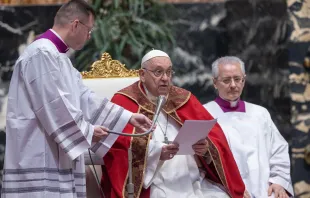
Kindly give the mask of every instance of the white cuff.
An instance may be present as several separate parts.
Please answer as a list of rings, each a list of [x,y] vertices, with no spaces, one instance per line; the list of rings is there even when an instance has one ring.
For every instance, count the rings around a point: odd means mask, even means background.
[[[74,160],[85,152],[87,151],[91,144],[92,140],[92,138],[94,130],[94,126],[90,124],[89,126],[88,133],[87,137],[84,136],[85,139],[74,148],[72,149],[67,153],[71,160]]]
[[[109,134],[109,135],[105,137],[91,147],[91,151],[93,151],[98,157],[103,158],[118,138],[118,135],[114,134]],[[121,132],[125,127],[129,121],[133,113],[130,112],[126,110],[125,109],[120,120],[119,119],[115,126],[112,130],[117,132]]]

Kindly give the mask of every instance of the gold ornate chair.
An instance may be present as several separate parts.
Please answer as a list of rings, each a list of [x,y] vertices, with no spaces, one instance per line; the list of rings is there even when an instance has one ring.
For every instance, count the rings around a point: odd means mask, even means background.
[[[96,61],[92,64],[90,72],[81,72],[83,79],[84,84],[87,86],[93,91],[100,96],[105,97],[109,99],[113,96],[115,92],[135,82],[139,79],[138,76],[138,70],[130,70],[126,69],[125,65],[121,63],[117,60],[112,60],[111,56],[107,53],[103,53],[100,60]]]
[[[100,60],[96,61],[92,64],[90,72],[81,72],[83,79],[83,83],[87,86],[99,96],[104,97],[111,99],[114,94],[119,90],[139,80],[138,74],[138,70],[130,70],[126,69],[125,65],[121,63],[117,60],[112,60],[111,56],[107,53],[103,53]],[[96,198],[101,197],[100,190],[95,177],[95,172],[92,165],[88,152],[84,154],[85,158],[86,170],[86,180],[87,198]],[[95,169],[98,176],[99,180],[101,179],[101,165],[103,165],[103,160],[97,157],[92,153],[91,157],[95,165]]]

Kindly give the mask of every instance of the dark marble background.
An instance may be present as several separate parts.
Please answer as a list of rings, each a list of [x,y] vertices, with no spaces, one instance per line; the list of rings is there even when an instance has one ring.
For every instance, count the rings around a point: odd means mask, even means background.
[[[258,0],[243,0],[241,1],[229,1],[221,3],[189,4],[175,4],[175,11],[168,20],[175,32],[177,46],[171,53],[177,74],[174,79],[174,83],[193,92],[199,99],[203,103],[214,99],[216,95],[213,89],[211,78],[211,63],[218,57],[226,55],[235,55],[246,61],[247,83],[242,98],[248,101],[265,106],[270,112],[277,126],[286,139],[290,142],[290,103],[288,81],[289,71],[288,64],[287,47],[289,28],[287,9],[285,1],[281,0],[264,1]],[[26,6],[22,7],[0,7],[0,73],[1,77],[0,84],[0,102],[7,91],[7,83],[10,79],[13,65],[19,55],[19,51],[32,40],[35,34],[39,34],[52,26],[54,16],[59,6]]]
[[[289,74],[288,59],[288,51],[287,47],[289,31],[288,17],[286,4],[284,0],[262,1],[228,1],[224,3],[214,3],[190,5],[186,4],[176,6],[179,12],[181,17],[173,21],[173,26],[177,32],[176,36],[178,47],[175,51],[174,62],[179,75],[174,79],[175,83],[192,91],[203,103],[213,99],[216,96],[212,86],[211,75],[211,63],[218,57],[228,55],[238,56],[245,62],[247,75],[247,79],[246,84],[242,98],[246,100],[266,107],[270,112],[276,124],[286,139],[290,141],[290,100],[288,78]]]

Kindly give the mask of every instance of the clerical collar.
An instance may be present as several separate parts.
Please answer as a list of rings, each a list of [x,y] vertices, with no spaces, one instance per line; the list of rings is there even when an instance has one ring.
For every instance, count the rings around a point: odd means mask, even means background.
[[[57,48],[60,53],[66,53],[69,49],[68,47],[62,39],[54,30],[50,29],[48,30],[44,33],[40,35],[40,36],[36,38],[36,40],[44,38],[50,40]]]
[[[218,96],[215,100],[215,101],[221,108],[225,113],[228,112],[243,112],[247,111],[245,109],[245,102],[240,99],[237,100],[232,102],[228,101],[225,100]]]

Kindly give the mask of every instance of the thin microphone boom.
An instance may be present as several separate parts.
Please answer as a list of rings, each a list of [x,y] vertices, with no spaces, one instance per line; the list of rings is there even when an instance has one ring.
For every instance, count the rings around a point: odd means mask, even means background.
[[[166,101],[166,97],[162,95],[161,95],[158,97],[157,104],[154,116],[152,121],[152,125],[151,126],[146,132],[137,134],[129,134],[121,132],[111,131],[113,130],[109,130],[106,132],[113,134],[124,136],[137,137],[147,135],[152,132],[155,124],[158,118],[160,112],[162,108]]]

